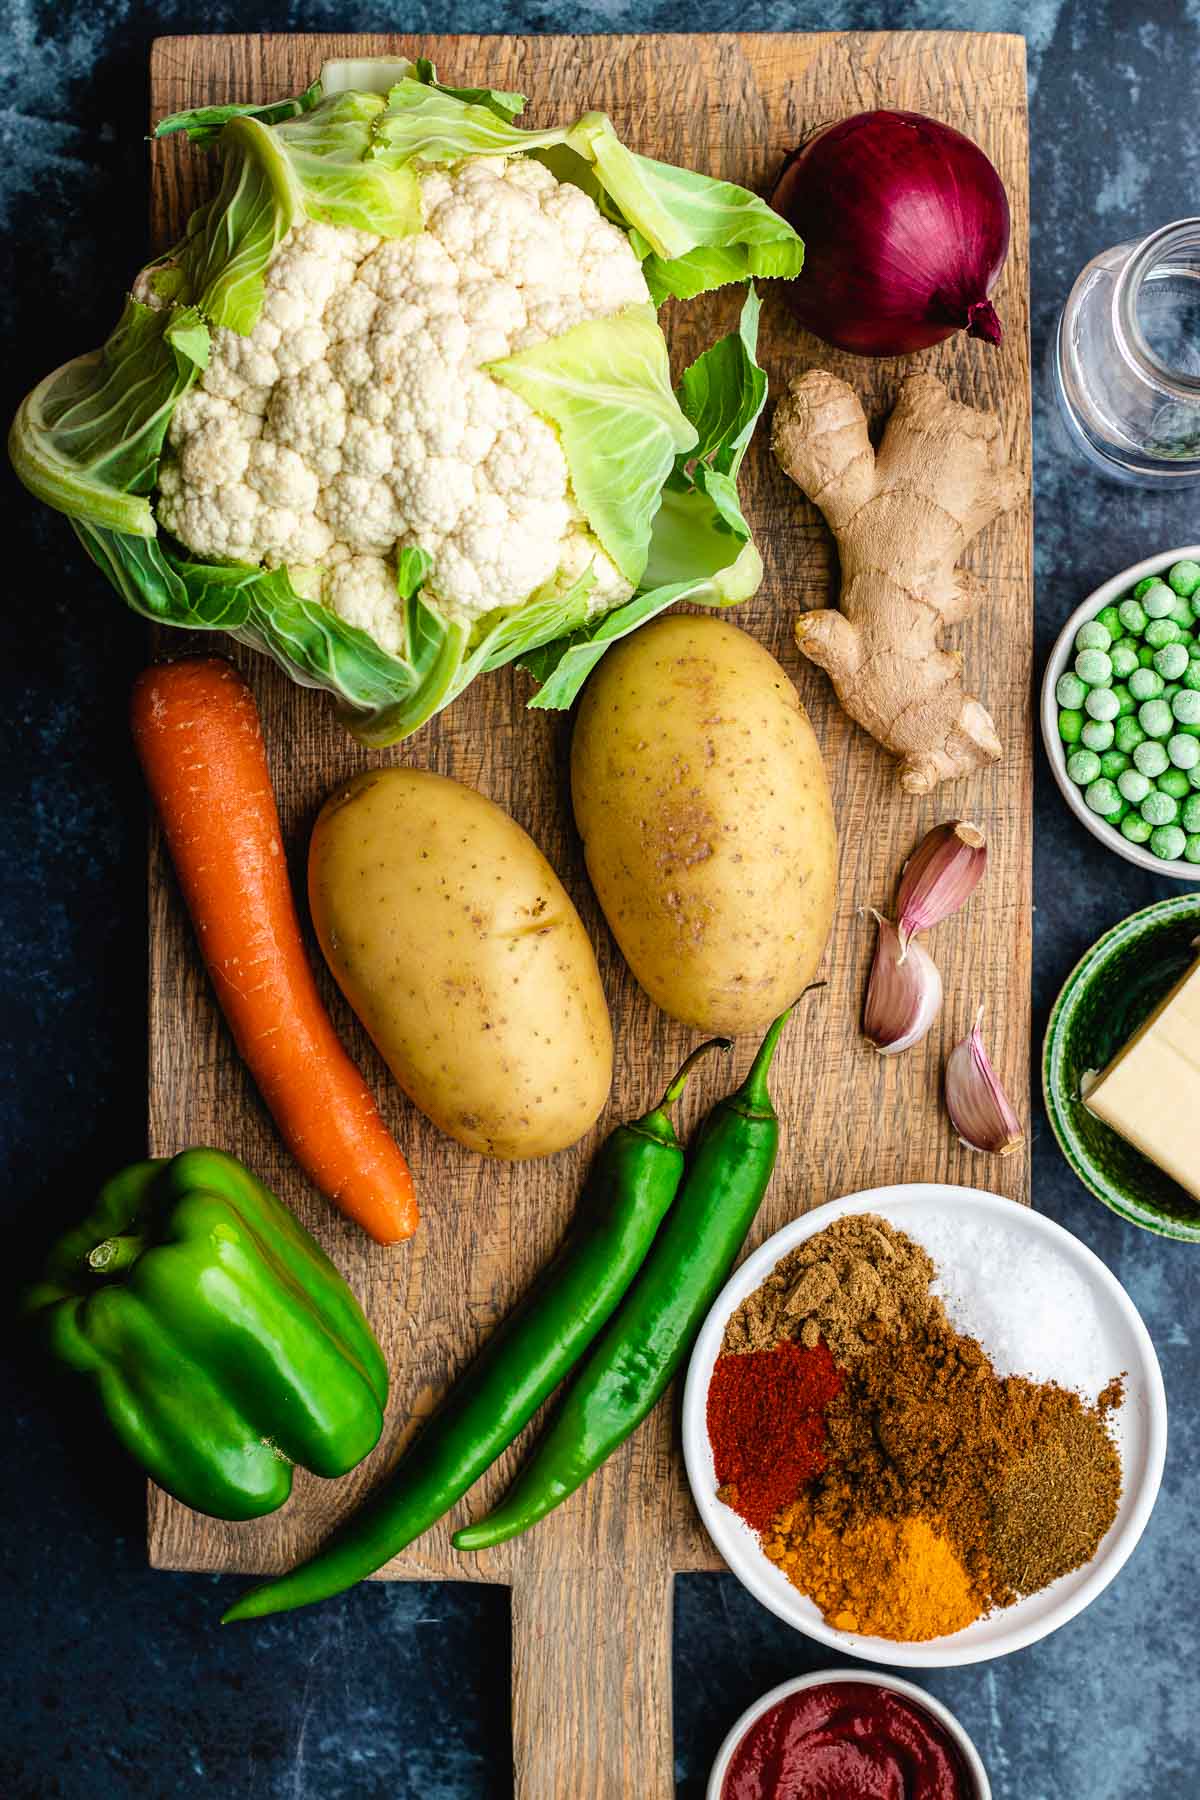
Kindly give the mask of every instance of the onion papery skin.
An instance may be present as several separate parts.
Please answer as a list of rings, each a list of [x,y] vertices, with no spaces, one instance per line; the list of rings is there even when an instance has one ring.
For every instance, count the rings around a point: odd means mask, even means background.
[[[931,347],[962,329],[995,345],[1003,332],[988,298],[1006,261],[1011,231],[1007,192],[994,165],[973,141],[949,126],[915,113],[875,110],[823,127],[788,157],[771,197],[771,204],[798,231],[805,243],[804,273],[788,285],[788,300],[803,325],[829,345],[866,356],[901,355]]]

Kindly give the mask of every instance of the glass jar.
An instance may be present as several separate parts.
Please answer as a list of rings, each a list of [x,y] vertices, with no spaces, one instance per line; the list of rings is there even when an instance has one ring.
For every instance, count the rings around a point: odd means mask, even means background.
[[[1050,348],[1050,378],[1069,440],[1088,460],[1118,481],[1174,488],[1200,482],[1200,217],[1166,225],[1139,243],[1125,243],[1096,256],[1078,277],[1062,312]]]

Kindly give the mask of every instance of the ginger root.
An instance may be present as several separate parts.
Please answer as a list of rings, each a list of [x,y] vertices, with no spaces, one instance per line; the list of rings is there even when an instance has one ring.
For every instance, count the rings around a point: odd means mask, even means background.
[[[991,717],[978,699],[964,691],[961,655],[940,648],[941,630],[970,616],[985,597],[984,583],[954,566],[971,540],[995,517],[1019,503],[1025,487],[1024,472],[1005,463],[997,416],[958,404],[934,376],[920,372],[905,379],[877,453],[872,449],[862,405],[847,382],[816,368],[794,379],[774,415],[771,446],[782,469],[822,511],[839,547],[842,581],[840,608],[804,613],[794,628],[800,651],[830,674],[843,709],[901,761],[900,784],[917,795],[1001,758],[1002,748]]]

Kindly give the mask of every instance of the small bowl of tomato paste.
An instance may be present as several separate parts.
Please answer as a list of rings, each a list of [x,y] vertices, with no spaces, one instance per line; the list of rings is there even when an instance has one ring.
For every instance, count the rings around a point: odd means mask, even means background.
[[[892,1676],[857,1671],[831,1670],[812,1673],[781,1684],[764,1695],[741,1716],[724,1740],[710,1774],[706,1800],[992,1800],[985,1768],[969,1736],[945,1706],[915,1685]]]

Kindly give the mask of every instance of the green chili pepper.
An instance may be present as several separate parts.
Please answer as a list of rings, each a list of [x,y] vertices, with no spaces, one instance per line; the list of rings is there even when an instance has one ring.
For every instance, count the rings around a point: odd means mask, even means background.
[[[586,1481],[652,1410],[677,1370],[741,1248],[771,1179],[778,1149],[779,1125],[768,1093],[768,1071],[789,1010],[772,1024],[743,1085],[718,1105],[707,1119],[678,1199],[632,1289],[583,1366],[530,1461],[500,1506],[484,1519],[455,1533],[454,1546],[462,1551],[478,1551],[522,1533],[553,1510]]]
[[[329,1598],[371,1574],[441,1518],[514,1439],[606,1323],[639,1268],[681,1181],[685,1158],[667,1109],[677,1101],[698,1058],[728,1040],[711,1040],[690,1054],[657,1107],[636,1122],[618,1127],[603,1144],[588,1182],[578,1224],[521,1305],[500,1325],[381,1490],[304,1565],[243,1595],[224,1615],[224,1622],[265,1616]]]

